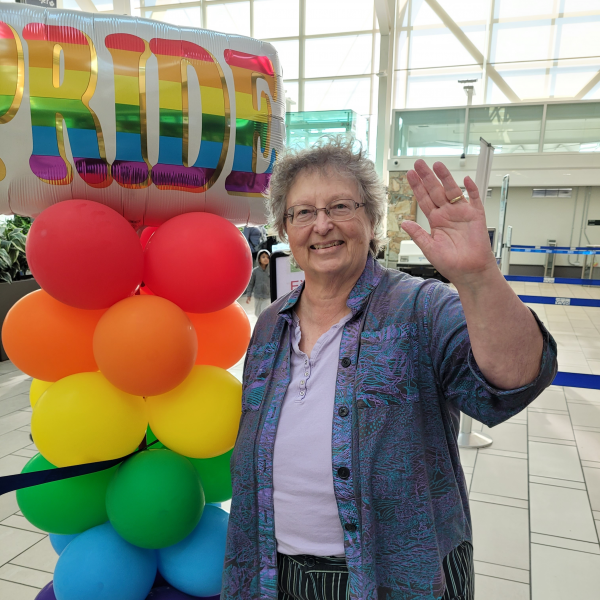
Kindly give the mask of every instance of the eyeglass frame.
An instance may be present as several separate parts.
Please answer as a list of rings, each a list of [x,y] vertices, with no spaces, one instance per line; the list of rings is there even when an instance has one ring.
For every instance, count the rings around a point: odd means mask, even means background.
[[[340,220],[332,218],[330,214],[330,205],[341,200],[339,198],[328,203],[326,207],[322,208],[318,208],[314,207],[313,216],[313,220],[308,223],[298,225],[294,223],[294,216],[284,212],[284,220],[289,219],[290,224],[295,227],[305,227],[313,224],[317,220],[319,211],[324,211],[328,218],[333,222],[341,222],[348,221],[355,217],[357,209],[365,206],[366,202],[360,203],[350,199],[347,199],[354,203],[354,211],[349,218]],[[288,210],[301,206],[308,207],[313,205],[302,204],[289,207]]]

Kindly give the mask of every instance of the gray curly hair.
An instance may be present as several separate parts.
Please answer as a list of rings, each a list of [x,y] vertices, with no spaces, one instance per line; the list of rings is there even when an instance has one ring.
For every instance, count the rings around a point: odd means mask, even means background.
[[[276,230],[281,241],[287,241],[285,226],[285,218],[287,197],[298,175],[304,171],[317,171],[321,173],[329,171],[354,179],[357,184],[360,196],[374,231],[374,237],[370,243],[370,251],[375,257],[386,240],[384,233],[384,223],[387,207],[387,190],[375,170],[373,162],[367,158],[365,150],[353,140],[342,137],[323,136],[309,149],[289,150],[277,159],[271,178],[269,189],[265,192],[267,209],[269,214],[270,225]]]

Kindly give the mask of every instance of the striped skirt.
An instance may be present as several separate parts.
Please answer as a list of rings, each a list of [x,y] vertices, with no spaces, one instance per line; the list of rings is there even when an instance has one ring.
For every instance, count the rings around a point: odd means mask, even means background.
[[[345,558],[327,557],[317,557],[305,555],[293,556],[278,554],[278,600],[349,600],[348,572]],[[446,590],[441,600],[474,600],[474,570],[472,545],[468,542],[463,542],[444,558],[443,565],[446,582]]]

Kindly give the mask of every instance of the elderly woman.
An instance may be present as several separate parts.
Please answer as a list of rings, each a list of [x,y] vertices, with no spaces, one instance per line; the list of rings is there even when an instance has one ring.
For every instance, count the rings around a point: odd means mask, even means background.
[[[407,176],[416,198],[431,227],[431,235],[410,220],[401,224],[433,265],[453,283],[457,291],[437,281],[415,278],[383,267],[374,259],[381,244],[386,195],[370,161],[343,141],[333,141],[280,158],[273,172],[268,202],[273,222],[306,276],[305,284],[271,305],[259,319],[247,352],[243,388],[243,414],[232,460],[233,496],[226,554],[222,599],[341,600],[473,599],[472,531],[467,491],[457,444],[460,410],[491,427],[521,412],[552,381],[556,371],[556,346],[549,333],[506,283],[491,252],[483,205],[474,182],[467,177],[468,202],[444,165],[436,162],[433,173],[421,159]]]

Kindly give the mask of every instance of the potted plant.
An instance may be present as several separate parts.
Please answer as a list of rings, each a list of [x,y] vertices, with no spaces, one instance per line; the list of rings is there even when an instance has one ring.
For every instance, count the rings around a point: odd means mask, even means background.
[[[33,278],[29,270],[25,253],[26,236],[31,224],[31,218],[16,216],[6,220],[0,227],[0,327],[8,312],[13,305],[24,296],[40,287]],[[8,359],[3,346],[0,346],[0,360],[4,361]]]

